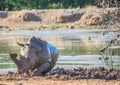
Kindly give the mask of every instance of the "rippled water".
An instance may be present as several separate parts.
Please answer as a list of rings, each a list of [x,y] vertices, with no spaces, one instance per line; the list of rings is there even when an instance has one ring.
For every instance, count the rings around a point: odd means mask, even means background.
[[[87,67],[92,67],[105,66],[106,63],[102,60],[100,53],[99,55],[99,50],[107,45],[110,40],[113,39],[116,34],[120,34],[120,32],[116,32],[100,30],[53,30],[49,31],[27,30],[20,30],[18,31],[8,32],[0,31],[0,69],[15,68],[15,66],[14,64],[9,57],[8,53],[11,52],[15,52],[19,53],[19,48],[16,43],[17,41],[22,42],[26,42],[30,37],[35,36],[42,39],[47,41],[55,45],[58,49],[60,54],[59,57],[59,61],[57,62],[57,66],[70,68],[73,67],[80,67],[78,66]],[[120,38],[108,49],[112,49],[113,53],[113,57],[112,57],[114,61],[114,65],[118,65],[119,67],[120,57]],[[108,55],[107,57],[109,57]]]

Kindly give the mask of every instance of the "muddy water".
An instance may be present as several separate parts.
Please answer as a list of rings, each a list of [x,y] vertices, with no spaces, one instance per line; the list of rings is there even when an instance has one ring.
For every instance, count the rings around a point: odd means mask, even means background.
[[[116,34],[120,34],[120,32],[100,30],[53,30],[49,31],[27,30],[20,30],[18,31],[8,32],[0,31],[0,69],[8,69],[15,68],[15,66],[13,62],[11,60],[8,55],[9,52],[15,52],[19,53],[20,46],[19,48],[16,43],[17,42],[26,42],[30,37],[35,36],[39,38],[43,39],[55,45],[58,49],[60,54],[59,57],[59,61],[57,62],[57,66],[62,67],[68,68],[79,67],[79,66],[84,67],[90,67],[107,66],[105,65],[109,66],[111,60],[113,61],[112,65],[117,66],[119,66],[120,64],[120,38],[113,44],[110,46],[108,51],[112,52],[112,58],[109,54],[111,53],[106,52],[106,54],[101,55],[99,51],[102,48],[106,46],[111,39],[113,39]],[[104,61],[103,57],[106,59],[108,59],[108,61]]]

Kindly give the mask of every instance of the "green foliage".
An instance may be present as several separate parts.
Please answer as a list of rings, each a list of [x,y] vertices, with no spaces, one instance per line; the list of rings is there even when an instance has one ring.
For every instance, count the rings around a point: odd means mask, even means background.
[[[2,11],[15,10],[30,9],[50,9],[57,8],[55,9],[66,8],[70,8],[81,7],[81,8],[87,5],[93,5],[94,4],[94,0],[0,0],[0,10]]]

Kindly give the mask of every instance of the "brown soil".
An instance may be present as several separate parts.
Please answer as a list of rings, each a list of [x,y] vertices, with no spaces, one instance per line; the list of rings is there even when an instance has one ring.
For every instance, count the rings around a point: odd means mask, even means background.
[[[119,82],[120,76],[119,77],[120,73],[120,70],[112,69],[106,69],[102,67],[100,68],[93,68],[89,69],[83,68],[74,69],[70,69],[56,68],[54,69],[47,75],[35,77],[29,77],[22,74],[21,75],[16,73],[10,72],[6,74],[0,76],[0,85],[34,85],[32,84],[37,85],[54,85],[52,84],[57,85],[120,85],[120,80]]]
[[[104,22],[111,23],[109,24],[113,23],[112,26],[116,24],[118,26],[120,26],[119,21],[120,23],[119,19],[120,11],[118,9],[112,8],[108,8],[110,9],[68,9],[50,10],[32,10],[14,11],[10,11],[6,12],[4,11],[0,11],[0,29],[4,28],[10,30],[10,28],[15,29],[48,29],[65,28],[72,28],[70,29],[76,28],[80,28],[80,27],[85,25],[88,26],[96,25],[100,25]],[[113,22],[110,22],[111,21]]]
[[[105,80],[95,79],[87,79],[73,80],[60,80],[52,79],[48,79],[45,77],[34,77],[30,78],[10,78],[0,79],[0,85],[120,85],[120,81],[114,80],[109,81]]]

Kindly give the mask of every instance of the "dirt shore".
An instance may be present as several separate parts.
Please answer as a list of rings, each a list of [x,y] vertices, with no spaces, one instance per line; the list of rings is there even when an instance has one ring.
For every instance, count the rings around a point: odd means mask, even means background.
[[[120,85],[120,81],[116,80],[107,80],[93,79],[87,79],[73,80],[60,80],[52,79],[48,79],[45,77],[34,77],[30,78],[17,78],[13,79],[11,78],[7,78],[3,80],[4,79],[0,79],[0,85]]]
[[[12,72],[8,72],[7,74],[0,75],[0,85],[34,85],[32,84],[37,85],[54,85],[52,84],[57,85],[120,85],[120,75],[119,77],[120,73],[120,70],[112,69],[106,69],[102,67],[100,68],[93,68],[89,69],[83,68],[74,69],[70,69],[56,68],[52,70],[49,74],[42,76],[35,77],[33,76],[29,77],[31,76],[25,76],[25,75]]]

